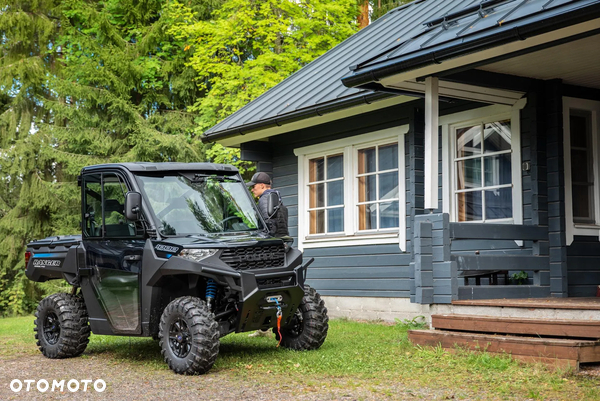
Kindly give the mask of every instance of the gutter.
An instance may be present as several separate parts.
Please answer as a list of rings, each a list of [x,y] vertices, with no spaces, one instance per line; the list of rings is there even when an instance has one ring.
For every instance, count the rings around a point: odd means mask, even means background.
[[[398,90],[390,89],[383,92],[372,92],[364,94],[347,99],[339,100],[323,105],[319,105],[303,109],[280,116],[273,117],[263,120],[223,130],[210,134],[203,134],[201,138],[203,143],[217,142],[217,140],[240,135],[244,135],[253,132],[263,130],[268,128],[277,127],[313,117],[322,116],[337,111],[365,104],[370,104],[377,101],[401,95],[417,97],[423,97],[423,94]]]
[[[451,45],[436,51],[431,51],[425,54],[417,56],[407,56],[402,59],[390,61],[382,65],[369,68],[364,71],[342,78],[342,82],[346,87],[353,88],[360,87],[365,84],[376,82],[384,78],[400,73],[419,69],[468,54],[477,52],[533,37],[600,17],[600,3],[594,3],[588,6],[563,14],[548,18],[539,20],[527,25],[514,27],[506,26],[499,27],[499,32],[474,39],[457,45]]]

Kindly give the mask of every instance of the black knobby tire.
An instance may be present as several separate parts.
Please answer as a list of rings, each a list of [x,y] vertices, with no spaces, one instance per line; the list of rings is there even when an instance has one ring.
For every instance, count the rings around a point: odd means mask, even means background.
[[[209,310],[205,302],[195,297],[185,296],[174,300],[166,307],[161,317],[159,331],[159,343],[164,360],[175,373],[189,375],[203,374],[210,370],[216,360],[219,350],[219,330],[213,314]]]
[[[54,359],[74,357],[83,353],[89,342],[90,331],[87,310],[81,297],[64,293],[57,293],[44,298],[39,304],[35,313],[34,330],[38,347],[44,356]]]
[[[305,293],[303,299],[290,323],[281,329],[281,346],[298,351],[305,350],[314,350],[319,348],[326,339],[328,330],[328,320],[327,310],[322,299],[315,289],[305,285]],[[280,338],[276,328],[273,328],[278,341]]]

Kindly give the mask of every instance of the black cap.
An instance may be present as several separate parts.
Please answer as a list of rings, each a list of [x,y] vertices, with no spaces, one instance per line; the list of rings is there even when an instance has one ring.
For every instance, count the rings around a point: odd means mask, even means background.
[[[246,186],[250,187],[260,183],[269,185],[273,184],[270,177],[267,173],[263,172],[257,172],[259,173],[255,173],[250,181],[246,183]]]

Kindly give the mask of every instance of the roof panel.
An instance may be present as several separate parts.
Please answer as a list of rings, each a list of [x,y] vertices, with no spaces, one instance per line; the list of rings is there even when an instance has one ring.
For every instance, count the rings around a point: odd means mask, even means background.
[[[388,76],[434,63],[438,64],[463,52],[478,52],[486,46],[499,46],[510,40],[525,40],[523,29],[527,31],[527,35],[536,35],[543,32],[598,17],[600,10],[600,0],[481,0],[445,15],[441,13],[426,21],[430,31],[408,37],[404,43],[369,59],[365,59],[353,72],[344,77],[343,81],[350,86],[359,86],[365,83],[377,81]]]
[[[207,138],[228,130],[241,129],[247,125],[297,112],[312,107],[346,98],[363,91],[345,87],[341,82],[341,78],[349,72],[348,67],[381,54],[384,51],[404,42],[408,39],[429,29],[423,22],[475,3],[479,0],[418,0],[393,10],[370,25],[330,50],[224,120],[204,133]]]

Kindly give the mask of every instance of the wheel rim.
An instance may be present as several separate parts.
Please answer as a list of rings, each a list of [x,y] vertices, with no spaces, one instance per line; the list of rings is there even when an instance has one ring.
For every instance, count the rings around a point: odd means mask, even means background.
[[[53,311],[45,315],[43,326],[43,334],[45,339],[48,344],[53,345],[57,343],[59,339],[60,335],[60,327],[57,315]]]
[[[297,337],[301,335],[303,331],[304,326],[303,323],[303,315],[299,308],[297,309],[293,318],[288,327],[286,327],[287,334],[292,337]]]
[[[170,325],[169,336],[169,344],[171,349],[176,357],[183,358],[189,354],[191,347],[191,337],[189,329],[186,322],[182,318],[178,318]]]

